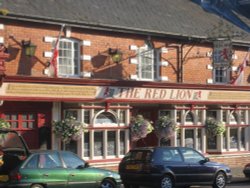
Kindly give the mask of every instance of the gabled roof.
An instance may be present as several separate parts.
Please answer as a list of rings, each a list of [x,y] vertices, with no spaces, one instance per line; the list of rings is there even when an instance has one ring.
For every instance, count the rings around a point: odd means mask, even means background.
[[[194,2],[191,0],[2,0],[0,8],[4,8],[9,10],[9,14],[5,18],[11,18],[44,22],[67,24],[82,27],[89,27],[104,30],[112,30],[126,32],[134,32],[144,34],[168,36],[175,36],[193,38],[206,38],[209,31],[223,19],[212,12],[206,11],[199,4]],[[233,27],[233,30],[244,35],[243,41],[250,43],[250,34],[226,20],[224,20],[226,24]],[[242,40],[241,36],[238,40]]]

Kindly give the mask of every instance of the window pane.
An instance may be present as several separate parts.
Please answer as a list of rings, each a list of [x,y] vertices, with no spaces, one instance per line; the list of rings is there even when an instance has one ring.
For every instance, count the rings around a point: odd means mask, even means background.
[[[108,146],[108,155],[115,155],[116,151],[116,132],[114,131],[108,131],[108,144],[107,142]]]
[[[116,119],[113,114],[112,114],[108,112],[104,112],[100,114],[99,114],[97,118],[96,119],[95,123],[98,124],[98,123],[100,124],[104,124],[104,123],[108,124],[113,123],[117,123],[116,120]]]
[[[89,132],[85,132],[84,135],[84,157],[89,157],[90,155],[90,146],[89,139],[90,141]]]
[[[125,153],[125,131],[120,131],[120,155],[124,155]]]
[[[176,121],[177,123],[181,123],[181,111],[179,110],[178,109],[177,114]]]
[[[121,110],[120,113],[119,122],[121,123],[125,123],[125,117],[126,111],[125,110]]]
[[[160,112],[160,116],[168,116],[170,119],[171,115],[171,111],[167,110],[161,110]]]
[[[194,120],[192,112],[188,112],[186,116],[186,122],[192,122],[193,124]]]
[[[198,150],[202,151],[202,146],[203,144],[202,139],[202,135],[201,131],[202,133],[201,129],[198,129],[198,139],[197,137],[198,143]]]
[[[84,110],[84,123],[89,124],[90,124],[90,110]]]
[[[244,148],[245,150],[245,128],[241,128],[241,135],[240,144],[241,148]]]
[[[238,137],[237,130],[239,129],[235,128],[231,128],[230,131],[230,149],[236,149],[238,146]]]
[[[94,156],[103,156],[103,132],[94,132]]]
[[[218,137],[214,136],[215,137],[210,136],[208,137],[207,138],[207,148],[210,149],[217,149],[217,139],[216,138]]]
[[[28,128],[28,122],[22,122],[22,128]]]
[[[185,129],[185,146],[187,147],[194,148],[194,130],[187,129],[186,131]]]

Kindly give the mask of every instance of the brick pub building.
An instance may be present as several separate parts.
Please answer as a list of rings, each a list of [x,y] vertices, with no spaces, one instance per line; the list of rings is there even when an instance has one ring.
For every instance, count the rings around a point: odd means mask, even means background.
[[[69,115],[73,116],[87,125],[88,131],[83,133],[78,141],[73,140],[67,145],[67,149],[73,151],[93,165],[109,168],[116,167],[120,160],[130,147],[141,146],[154,146],[166,144],[174,146],[186,146],[195,148],[208,156],[213,160],[225,162],[232,166],[245,164],[249,160],[250,148],[249,124],[250,120],[249,65],[245,66],[242,84],[234,85],[230,83],[236,77],[237,70],[247,55],[250,42],[250,36],[248,32],[220,16],[205,10],[197,3],[190,1],[177,0],[155,1],[123,1],[99,0],[69,1],[65,0],[57,1],[46,0],[40,1],[33,1],[23,0],[15,1],[1,0],[0,29],[0,42],[9,50],[0,53],[2,65],[0,96],[1,103],[0,110],[1,117],[10,122],[11,128],[20,132],[23,136],[31,149],[62,149],[61,142],[52,131],[52,120],[60,120]],[[131,118],[140,114],[154,123],[160,115],[169,115],[181,129],[166,143],[158,139],[153,131],[146,138],[135,143],[131,143],[129,126]],[[206,135],[205,122],[209,116],[225,123],[226,129],[225,134],[210,138]],[[61,29],[56,71],[57,77],[50,75],[50,63],[57,38]],[[228,58],[218,61],[221,54],[217,51],[225,49],[229,50]],[[32,45],[36,46],[35,55],[28,55],[25,50]],[[232,32],[240,34],[232,37]],[[237,17],[243,19],[244,14]],[[225,31],[229,26],[231,31]]]

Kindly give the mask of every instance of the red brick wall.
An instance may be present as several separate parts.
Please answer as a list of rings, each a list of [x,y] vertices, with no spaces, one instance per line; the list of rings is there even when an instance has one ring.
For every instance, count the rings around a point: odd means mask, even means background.
[[[242,167],[242,168],[248,163],[250,163],[250,154],[237,154],[235,155],[231,155],[215,156],[211,156],[209,157],[211,161],[214,161],[223,163],[229,165],[231,167]]]
[[[93,78],[130,79],[130,75],[136,73],[136,65],[130,64],[129,59],[135,56],[135,52],[129,49],[130,45],[143,46],[145,40],[149,37],[145,36],[132,34],[120,34],[112,32],[91,31],[86,29],[72,28],[71,31],[71,37],[80,41],[84,40],[88,40],[91,42],[91,46],[86,46],[82,47],[82,53],[92,56],[92,61],[81,61],[81,70],[89,71],[93,72]],[[6,75],[19,75],[42,76],[47,77],[43,72],[50,58],[45,58],[43,55],[45,51],[51,51],[52,47],[52,43],[47,43],[43,41],[45,36],[57,37],[61,26],[24,22],[11,21],[5,22],[3,19],[4,29],[0,31],[0,36],[4,36],[5,44],[8,48],[11,56],[6,64]],[[211,47],[201,44],[197,45],[192,43],[183,45],[183,83],[197,83],[206,84],[208,78],[212,78],[212,70],[207,69],[207,65],[212,63],[211,59],[205,54],[212,51]],[[178,63],[180,67],[181,62],[178,58],[178,50],[181,45],[169,40],[165,38],[151,38],[151,39],[156,48],[167,47],[169,52],[162,55],[161,60],[170,62],[167,67],[161,67],[160,74],[169,78],[169,82],[177,82]],[[21,45],[21,40],[31,40],[31,42],[37,45],[35,57],[29,57],[25,56]],[[123,59],[119,64],[112,62],[107,52],[108,48],[117,48],[123,52]],[[231,63],[235,66],[237,66],[242,62],[246,52],[242,52],[238,50],[236,52],[238,58]],[[248,66],[245,75],[249,75],[249,69]]]

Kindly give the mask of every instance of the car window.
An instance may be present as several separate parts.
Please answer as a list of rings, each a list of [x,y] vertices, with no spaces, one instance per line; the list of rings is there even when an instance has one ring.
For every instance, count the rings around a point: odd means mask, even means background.
[[[76,168],[80,166],[84,166],[85,164],[85,162],[77,156],[75,154],[68,152],[63,152],[62,151],[61,156],[67,168]]]
[[[28,168],[32,169],[37,168],[38,163],[38,159],[39,155],[33,155],[27,162],[24,166],[24,168]]]
[[[40,154],[39,159],[39,168],[58,168],[62,167],[62,164],[59,157],[57,153],[45,153],[43,154],[44,153]]]
[[[182,160],[182,158],[178,150],[174,148],[162,148],[164,149],[160,149],[155,152],[155,156],[154,159],[155,161],[164,162],[172,161],[181,162]]]
[[[152,152],[149,150],[137,150],[133,151],[130,151],[129,154],[128,152],[124,158],[125,161],[139,161],[144,162],[149,161],[151,160]]]
[[[198,152],[190,148],[181,148],[180,150],[184,158],[184,161],[187,162],[197,163],[201,161],[202,160],[204,160],[204,156],[203,156]]]

